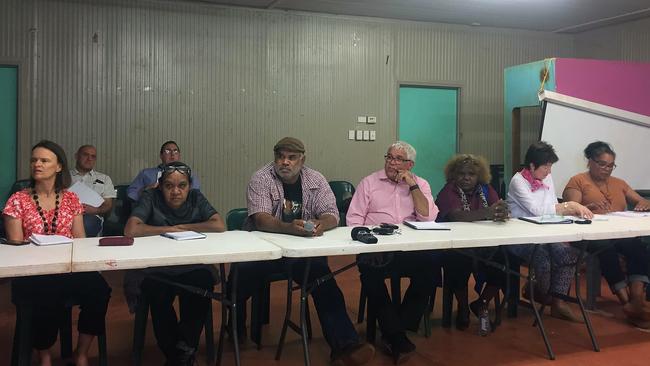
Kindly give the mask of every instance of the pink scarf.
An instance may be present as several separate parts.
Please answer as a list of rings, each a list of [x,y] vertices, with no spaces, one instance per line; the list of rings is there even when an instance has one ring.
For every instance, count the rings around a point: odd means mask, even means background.
[[[531,191],[534,192],[541,188],[548,189],[550,188],[541,181],[543,180],[536,179],[533,177],[531,171],[528,169],[524,168],[520,173],[525,180],[531,185]]]

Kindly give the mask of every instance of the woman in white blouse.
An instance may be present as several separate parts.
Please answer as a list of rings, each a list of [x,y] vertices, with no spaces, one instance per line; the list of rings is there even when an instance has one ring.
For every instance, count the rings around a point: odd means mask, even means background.
[[[552,215],[572,215],[592,219],[593,213],[581,204],[574,202],[558,203],[551,175],[551,166],[559,160],[553,148],[550,144],[541,141],[532,144],[527,151],[523,169],[514,175],[510,183],[507,198],[507,202],[510,208],[512,217],[522,217]],[[551,315],[558,318],[578,322],[583,321],[574,315],[567,303],[555,295],[566,295],[569,290],[574,274],[578,251],[567,243],[554,243],[541,246],[536,252],[531,264],[535,270],[537,281],[536,292],[545,296],[544,302],[551,302]],[[534,249],[534,245],[517,245],[508,247],[510,252],[527,260]]]

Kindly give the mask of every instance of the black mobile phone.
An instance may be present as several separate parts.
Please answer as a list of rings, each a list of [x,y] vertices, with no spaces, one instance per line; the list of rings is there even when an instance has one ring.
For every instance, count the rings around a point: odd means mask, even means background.
[[[385,223],[381,223],[380,226],[382,228],[386,228],[396,230],[399,228],[397,225]]]
[[[584,219],[580,220],[574,220],[573,222],[576,224],[591,224],[592,222],[591,220],[587,219]]]

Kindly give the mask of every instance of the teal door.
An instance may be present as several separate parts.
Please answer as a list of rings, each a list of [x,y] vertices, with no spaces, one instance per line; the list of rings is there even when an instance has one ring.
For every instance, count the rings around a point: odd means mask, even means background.
[[[399,139],[409,143],[417,150],[416,163],[412,171],[429,182],[434,197],[445,184],[444,173],[444,167],[446,163],[457,151],[458,99],[459,88],[416,86],[401,85],[399,91],[399,110],[398,133]]]
[[[0,132],[0,166],[3,172],[0,176],[0,211],[4,206],[12,185],[16,179],[16,132],[17,120],[18,70],[16,66],[6,66],[0,65]]]

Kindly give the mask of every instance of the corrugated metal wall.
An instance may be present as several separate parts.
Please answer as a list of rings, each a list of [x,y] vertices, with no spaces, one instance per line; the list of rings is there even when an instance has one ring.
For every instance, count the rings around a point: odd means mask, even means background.
[[[198,172],[207,196],[221,212],[245,205],[245,187],[251,173],[272,158],[272,145],[285,134],[302,138],[307,146],[307,162],[331,179],[346,179],[356,184],[363,176],[381,167],[385,147],[396,138],[396,94],[398,82],[415,82],[461,86],[460,126],[462,151],[484,154],[495,163],[502,162],[502,140],[503,68],[552,56],[575,57],[574,36],[347,17],[252,10],[176,3],[105,1],[81,2],[4,0],[0,5],[0,58],[22,59],[29,70],[28,97],[22,101],[21,148],[19,152],[22,176],[26,176],[29,146],[43,137],[54,140],[66,147],[71,161],[75,147],[88,142],[98,146],[98,169],[111,175],[115,183],[129,182],[139,169],[157,164],[159,144],[170,138],[179,142],[183,157]],[[347,130],[356,128],[356,115],[374,115],[378,118],[376,142],[348,142]]]
[[[646,18],[622,24],[598,29],[592,31],[581,33],[576,36],[576,45],[580,56],[586,58],[607,59],[646,62],[650,62],[650,18]]]

